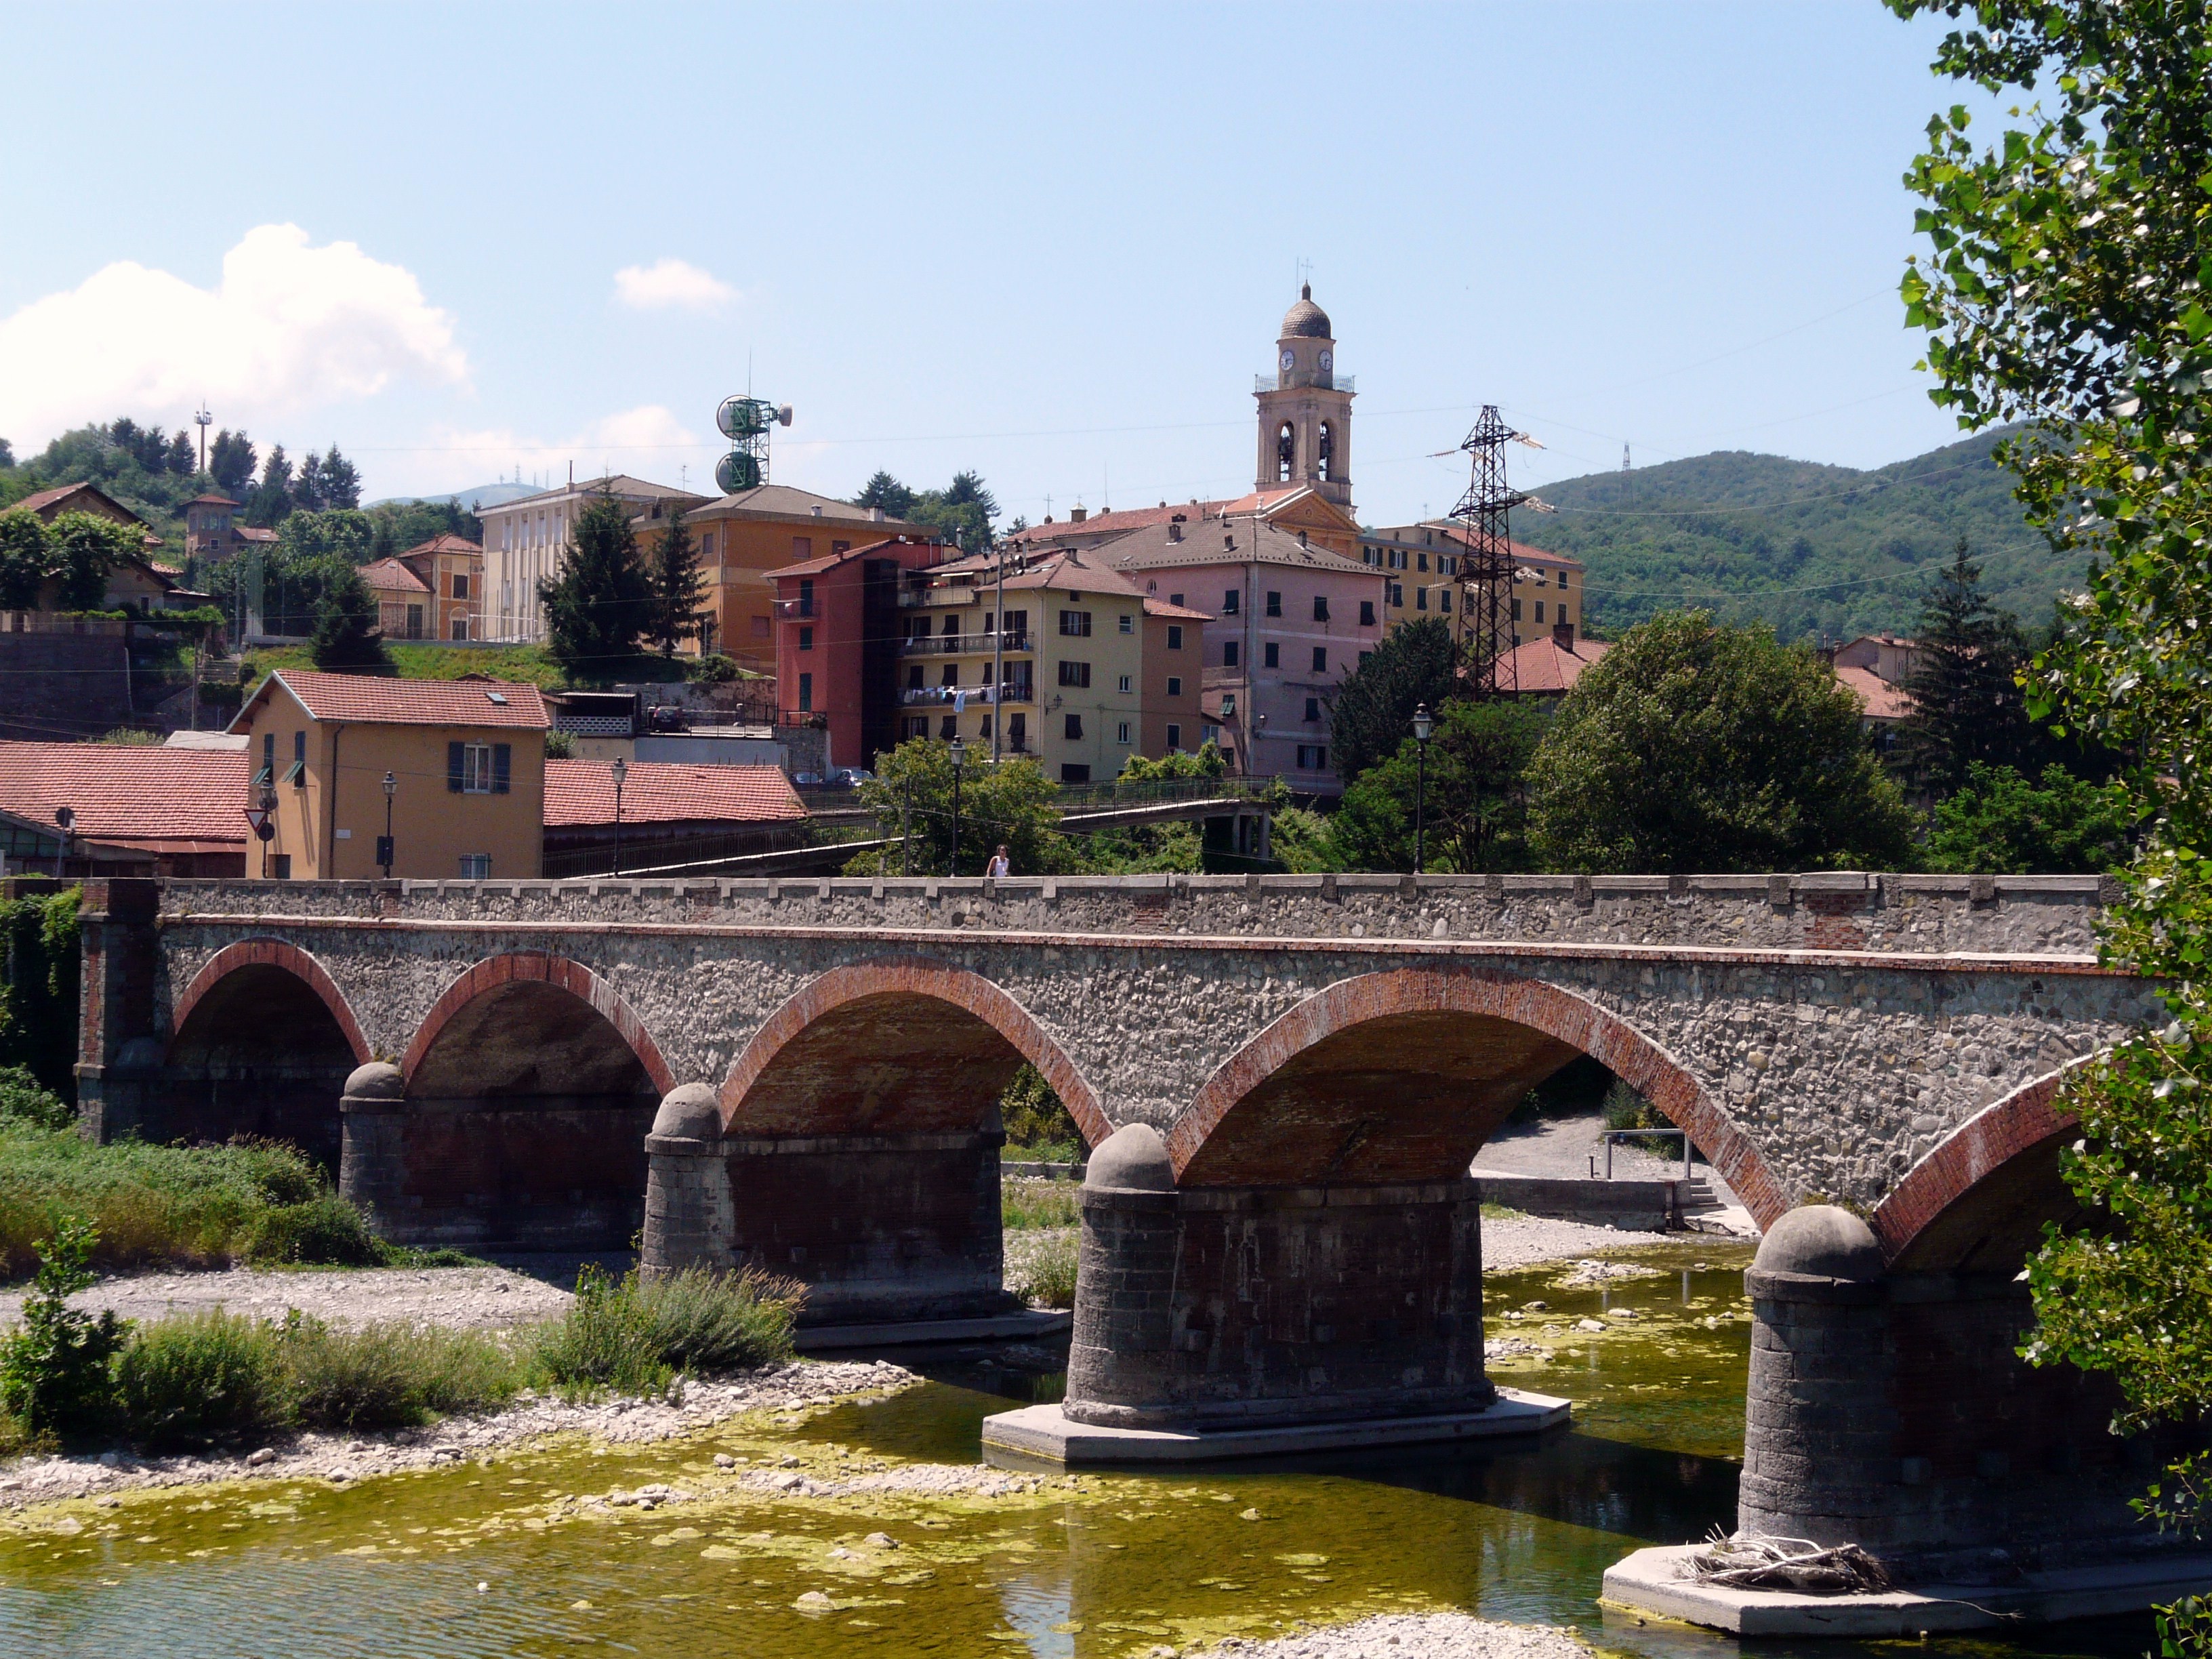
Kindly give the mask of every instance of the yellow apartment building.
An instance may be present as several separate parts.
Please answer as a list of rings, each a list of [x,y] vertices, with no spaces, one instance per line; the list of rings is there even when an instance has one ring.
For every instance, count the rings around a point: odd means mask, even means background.
[[[1008,561],[1001,586],[996,558],[979,556],[909,574],[899,599],[908,624],[900,648],[900,738],[964,738],[977,760],[989,759],[996,720],[999,756],[1033,757],[1054,781],[1073,783],[1112,780],[1133,754],[1148,751],[1145,718],[1145,597],[1133,584],[1089,552],[1064,550]],[[1196,717],[1193,713],[1184,741],[1195,748]]]
[[[1388,583],[1384,609],[1385,632],[1427,616],[1439,616],[1451,622],[1455,635],[1463,633],[1468,532],[1464,524],[1447,520],[1363,532],[1359,555],[1366,564],[1382,572]],[[1583,566],[1570,556],[1513,544],[1515,569],[1511,608],[1514,646],[1550,635],[1563,624],[1579,635],[1583,629]]]
[[[266,677],[228,729],[248,738],[247,812],[265,815],[274,834],[246,843],[246,875],[268,879],[366,879],[382,876],[378,842],[390,824],[392,877],[423,879],[535,879],[541,872],[544,804],[544,737],[550,718],[536,685],[478,679],[419,681],[285,669]]]

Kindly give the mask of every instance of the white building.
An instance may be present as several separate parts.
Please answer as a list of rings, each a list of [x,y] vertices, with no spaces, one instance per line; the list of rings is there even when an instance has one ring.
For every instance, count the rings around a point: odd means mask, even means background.
[[[483,532],[485,595],[483,611],[483,636],[492,641],[535,643],[547,637],[538,591],[540,583],[559,578],[574,517],[593,496],[607,492],[629,505],[634,515],[656,520],[675,506],[689,509],[709,498],[623,475],[609,476],[571,483],[478,511]]]

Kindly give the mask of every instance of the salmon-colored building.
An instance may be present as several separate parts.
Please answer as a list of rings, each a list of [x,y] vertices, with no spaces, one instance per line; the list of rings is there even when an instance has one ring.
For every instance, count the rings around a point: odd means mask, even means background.
[[[830,766],[869,768],[875,755],[896,746],[900,664],[906,623],[900,605],[902,573],[941,563],[956,550],[944,543],[894,537],[774,570],[774,662],[778,681],[779,720],[787,724],[819,724],[826,727]]]

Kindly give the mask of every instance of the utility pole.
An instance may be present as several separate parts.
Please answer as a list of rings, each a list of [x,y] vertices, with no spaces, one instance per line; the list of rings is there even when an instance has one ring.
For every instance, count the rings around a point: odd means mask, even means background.
[[[902,785],[901,827],[902,853],[902,876],[911,876],[911,803],[912,782],[910,775]]]
[[[199,429],[199,471],[204,474],[207,469],[207,429],[213,418],[210,412],[206,409],[204,401],[202,406],[196,413],[193,418]]]
[[[1003,602],[1006,551],[1003,543],[998,550],[994,597],[993,685],[991,703],[992,760],[994,767],[1000,759],[1000,732],[1004,717],[1002,708],[1005,614]]]
[[[1468,639],[1470,688],[1477,701],[1516,690],[1512,654],[1512,594],[1514,558],[1509,532],[1510,509],[1530,499],[1507,484],[1504,447],[1510,441],[1528,441],[1504,423],[1495,405],[1485,405],[1475,426],[1460,447],[1473,456],[1470,486],[1449,515],[1467,522],[1468,553],[1461,561],[1462,612]]]

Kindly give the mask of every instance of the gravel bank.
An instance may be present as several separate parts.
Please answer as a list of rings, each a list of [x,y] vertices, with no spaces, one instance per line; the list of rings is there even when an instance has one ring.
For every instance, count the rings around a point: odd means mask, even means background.
[[[1592,1659],[1592,1650],[1571,1634],[1557,1627],[1519,1625],[1485,1620],[1455,1613],[1374,1616],[1347,1625],[1322,1628],[1262,1643],[1229,1638],[1216,1644],[1214,1650],[1234,1651],[1259,1659]],[[1176,1651],[1163,1645],[1151,1650],[1154,1656],[1164,1656]]]
[[[881,1362],[816,1364],[796,1362],[744,1375],[708,1381],[687,1381],[675,1402],[615,1399],[582,1406],[529,1394],[498,1413],[449,1418],[434,1425],[386,1436],[301,1434],[232,1455],[144,1458],[114,1451],[94,1457],[32,1457],[0,1463],[0,1510],[73,1497],[102,1498],[131,1490],[186,1486],[243,1478],[319,1478],[338,1485],[398,1471],[483,1459],[499,1449],[556,1434],[581,1433],[611,1443],[648,1443],[686,1434],[745,1412],[823,1405],[851,1394],[896,1392],[921,1380],[901,1366]]]
[[[269,1270],[247,1268],[149,1273],[109,1278],[74,1298],[71,1304],[97,1311],[111,1309],[125,1318],[143,1320],[222,1306],[234,1315],[280,1319],[291,1309],[333,1323],[356,1324],[402,1319],[456,1328],[498,1329],[544,1321],[562,1315],[574,1297],[568,1291],[506,1267],[424,1269]],[[0,1293],[0,1325],[16,1322],[28,1287],[18,1286]]]

